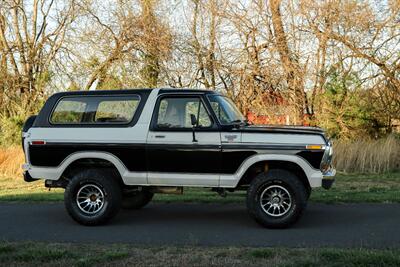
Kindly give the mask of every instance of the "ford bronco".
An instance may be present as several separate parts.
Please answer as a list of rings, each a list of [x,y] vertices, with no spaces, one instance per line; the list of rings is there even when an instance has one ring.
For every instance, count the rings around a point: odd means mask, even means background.
[[[138,209],[149,203],[155,193],[182,193],[184,187],[199,187],[208,188],[224,196],[236,190],[247,190],[247,207],[250,215],[263,226],[271,228],[288,227],[297,221],[303,213],[312,188],[319,187],[330,188],[334,180],[335,170],[331,167],[332,145],[320,128],[291,126],[251,126],[230,99],[214,91],[181,89],[137,89],[135,90],[81,91],[56,93],[49,98],[38,115],[30,117],[23,126],[22,141],[27,163],[23,164],[24,180],[29,182],[44,178],[46,188],[65,188],[64,199],[67,212],[77,222],[86,225],[96,225],[104,223],[116,215],[120,208]]]

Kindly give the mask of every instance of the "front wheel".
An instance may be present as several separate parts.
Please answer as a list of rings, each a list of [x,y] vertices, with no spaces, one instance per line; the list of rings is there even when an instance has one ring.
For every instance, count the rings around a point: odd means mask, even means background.
[[[296,175],[288,171],[279,169],[273,169],[265,173],[261,173],[255,177],[250,186],[247,193],[247,207],[250,214],[257,222],[266,227],[271,228],[286,228],[298,221],[302,214],[307,202],[307,191],[305,187]]]
[[[115,178],[112,172],[111,172],[92,169],[79,172],[73,176],[66,188],[64,195],[64,199],[66,210],[73,219],[79,223],[85,225],[98,225],[103,224],[115,216],[120,209],[122,196],[121,189],[118,182]]]

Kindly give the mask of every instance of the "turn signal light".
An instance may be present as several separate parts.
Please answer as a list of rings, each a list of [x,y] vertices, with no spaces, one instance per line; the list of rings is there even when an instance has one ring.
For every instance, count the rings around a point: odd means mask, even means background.
[[[310,150],[321,150],[325,148],[321,145],[307,145],[306,148]]]

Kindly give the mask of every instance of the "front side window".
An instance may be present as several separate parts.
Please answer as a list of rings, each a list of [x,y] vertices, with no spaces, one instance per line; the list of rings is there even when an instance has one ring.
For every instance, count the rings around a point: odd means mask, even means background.
[[[157,128],[162,128],[166,129],[173,128],[192,128],[191,119],[191,114],[195,115],[197,119],[197,123],[196,127],[201,128],[207,128],[212,126],[212,122],[200,98],[196,97],[187,98],[177,97],[166,97],[160,101],[157,116]]]
[[[53,124],[127,124],[132,121],[136,110],[139,104],[140,100],[139,96],[81,96],[77,97],[64,97],[58,102],[50,117],[50,122]]]
[[[219,95],[210,95],[212,96],[208,96],[211,106],[213,110],[221,124],[229,124],[233,123],[242,122],[246,120],[245,118],[239,110],[235,105],[232,100],[227,97]]]

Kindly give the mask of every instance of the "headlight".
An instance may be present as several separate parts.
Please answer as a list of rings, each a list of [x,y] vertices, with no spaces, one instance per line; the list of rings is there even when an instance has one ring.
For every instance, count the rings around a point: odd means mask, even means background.
[[[328,172],[331,167],[331,165],[333,154],[333,148],[331,142],[329,141],[327,146],[326,146],[325,150],[320,166],[320,170],[324,173]]]

